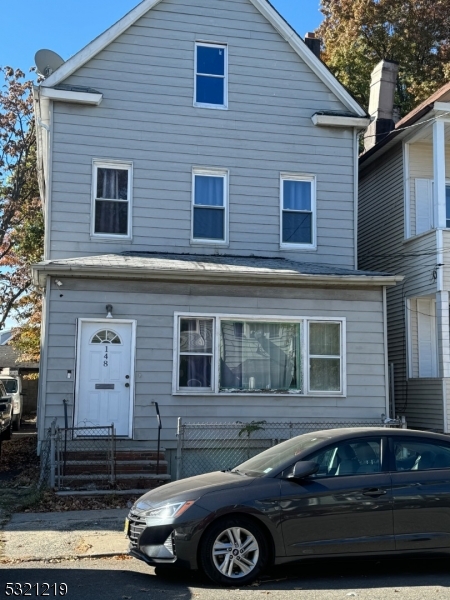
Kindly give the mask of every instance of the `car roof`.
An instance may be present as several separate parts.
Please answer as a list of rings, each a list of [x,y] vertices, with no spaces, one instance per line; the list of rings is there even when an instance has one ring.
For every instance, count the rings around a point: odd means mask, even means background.
[[[13,380],[17,378],[13,376],[0,374],[0,380]]]
[[[337,439],[345,439],[356,436],[367,437],[375,435],[412,437],[426,437],[448,441],[449,443],[450,439],[448,435],[440,433],[427,431],[398,428],[380,427],[356,427],[352,428],[347,428],[331,429],[312,432],[309,433],[322,434],[330,438]]]

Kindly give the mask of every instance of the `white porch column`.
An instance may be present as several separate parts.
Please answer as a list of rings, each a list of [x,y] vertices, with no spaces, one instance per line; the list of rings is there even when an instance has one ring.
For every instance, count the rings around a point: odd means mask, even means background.
[[[433,155],[434,177],[434,226],[437,228],[446,228],[446,185],[445,162],[445,121],[437,119],[433,124]]]
[[[449,291],[441,291],[436,293],[436,314],[438,338],[439,366],[439,375],[445,378],[450,377],[450,329],[449,306]]]

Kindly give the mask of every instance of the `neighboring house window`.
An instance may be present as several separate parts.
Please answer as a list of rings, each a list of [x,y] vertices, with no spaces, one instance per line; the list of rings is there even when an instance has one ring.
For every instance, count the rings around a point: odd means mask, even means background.
[[[281,175],[281,247],[304,248],[315,248],[315,178],[311,176],[287,175]]]
[[[426,378],[438,376],[437,346],[436,325],[436,313],[435,300],[432,298],[412,298],[407,301],[408,313],[409,366],[410,377],[415,378]]]
[[[214,44],[200,43],[196,43],[195,48],[195,88],[194,105],[213,108],[227,108],[227,103],[228,88],[227,81],[227,46]]]
[[[433,181],[430,179],[416,178],[415,183],[416,229],[416,235],[430,230],[433,226]]]
[[[298,319],[287,320],[249,318],[241,319],[218,315],[209,319],[202,317],[190,318],[186,316],[178,317],[177,334],[179,341],[176,391],[194,391],[187,388],[198,388],[216,393],[290,393],[319,395],[344,394],[344,365],[343,320]],[[307,331],[310,344],[303,342]]]
[[[131,237],[131,190],[132,168],[131,164],[100,162],[94,161],[93,186],[93,223],[92,232],[94,236],[111,237]]]
[[[446,228],[450,228],[450,184],[447,184],[446,187]]]
[[[228,175],[226,171],[221,171],[194,169],[193,176],[192,242],[209,243],[227,243],[227,217]]]

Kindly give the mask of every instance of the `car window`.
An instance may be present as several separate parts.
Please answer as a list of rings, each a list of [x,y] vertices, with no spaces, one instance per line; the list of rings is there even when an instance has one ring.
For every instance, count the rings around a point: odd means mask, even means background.
[[[396,440],[394,437],[394,466],[396,471],[422,471],[426,470],[450,468],[450,446],[438,441],[411,440]]]
[[[319,471],[310,477],[318,478],[354,475],[368,473],[376,473],[381,471],[381,439],[359,439],[342,441],[319,451],[313,453],[304,459],[313,461],[319,464]]]
[[[13,394],[17,392],[17,381],[13,379],[12,380],[8,380],[4,379],[6,380],[1,380],[2,384],[3,384],[7,394]]]

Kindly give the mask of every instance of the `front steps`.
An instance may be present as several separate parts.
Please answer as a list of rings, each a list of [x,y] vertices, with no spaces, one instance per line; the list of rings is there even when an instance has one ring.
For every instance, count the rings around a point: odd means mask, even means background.
[[[162,483],[170,480],[171,476],[167,473],[168,467],[164,449],[160,450],[159,458],[156,450],[116,449],[113,464],[105,458],[105,452],[87,451],[69,451],[61,454],[61,459],[58,468],[59,473],[56,479],[58,490],[83,490],[97,493],[102,490],[144,490],[156,487]]]

